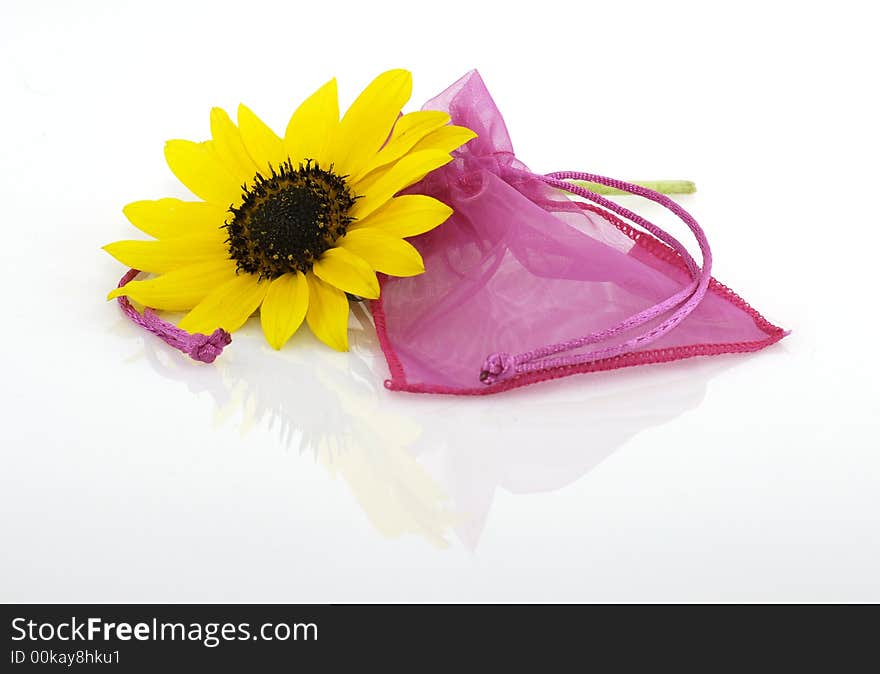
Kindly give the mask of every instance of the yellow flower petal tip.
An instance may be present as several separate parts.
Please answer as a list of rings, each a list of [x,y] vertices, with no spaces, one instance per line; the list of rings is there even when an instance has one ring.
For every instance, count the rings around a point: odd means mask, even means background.
[[[265,337],[273,348],[280,349],[298,329],[304,320],[309,302],[308,283],[303,272],[284,274],[271,282],[260,309],[260,319]]]
[[[218,326],[233,332],[257,313],[268,345],[279,351],[305,322],[320,341],[339,352],[348,351],[349,294],[374,300],[381,294],[376,272],[394,276],[416,276],[426,270],[420,253],[405,240],[441,225],[453,210],[429,196],[399,193],[452,160],[451,153],[477,136],[472,130],[450,124],[448,114],[429,110],[402,114],[412,92],[412,74],[406,69],[391,69],[374,78],[344,113],[340,114],[336,79],[328,80],[295,109],[281,135],[271,128],[247,106],[241,103],[232,117],[219,106],[209,110],[211,139],[201,142],[174,139],[165,144],[164,155],[171,172],[197,197],[193,201],[169,198],[131,202],[122,209],[126,219],[152,239],[117,241],[102,248],[126,266],[154,273],[155,277],[135,281],[107,293],[107,301],[123,296],[159,310],[188,312],[179,324],[182,329],[209,334]]]
[[[350,349],[346,332],[345,338],[336,340],[331,339],[327,340],[322,340],[326,345],[330,347],[334,350],[338,352],[348,352]]]

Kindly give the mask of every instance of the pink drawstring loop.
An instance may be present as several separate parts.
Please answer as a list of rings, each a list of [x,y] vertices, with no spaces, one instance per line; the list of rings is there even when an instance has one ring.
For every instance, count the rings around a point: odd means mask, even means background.
[[[146,307],[142,315],[131,304],[126,296],[118,296],[117,301],[123,312],[131,321],[157,336],[171,346],[190,356],[194,360],[206,363],[212,363],[232,340],[230,333],[220,328],[216,329],[210,336],[200,333],[190,333],[160,318],[153,309]],[[122,287],[137,277],[140,271],[136,269],[131,269],[119,280],[118,287]]]
[[[694,218],[678,204],[664,195],[644,187],[605,177],[587,173],[566,171],[537,176],[551,186],[580,196],[632,221],[672,247],[682,258],[693,280],[673,296],[605,330],[512,356],[501,352],[489,355],[482,366],[479,380],[488,385],[519,374],[553,368],[576,365],[629,353],[662,337],[688,316],[699,304],[707,292],[711,278],[712,255],[705,233]],[[577,180],[600,184],[638,195],[660,204],[678,216],[692,231],[701,250],[703,264],[701,269],[680,242],[662,229],[628,209],[585,188],[572,184],[568,180]],[[667,319],[650,330],[620,344],[572,356],[546,358],[552,355],[602,341],[638,327],[674,309]]]

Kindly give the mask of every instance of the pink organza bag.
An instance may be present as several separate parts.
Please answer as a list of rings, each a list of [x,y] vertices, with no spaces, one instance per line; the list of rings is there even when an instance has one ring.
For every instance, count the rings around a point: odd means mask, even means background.
[[[376,329],[392,375],[385,387],[402,391],[472,395],[493,393],[567,375],[715,354],[756,351],[778,341],[787,333],[765,320],[738,296],[711,277],[711,252],[698,223],[670,198],[642,187],[586,173],[533,174],[516,158],[502,117],[478,74],[472,71],[422,108],[450,112],[453,123],[473,129],[479,136],[455,153],[456,161],[432,173],[410,191],[430,195],[450,205],[455,212],[443,225],[411,240],[424,257],[426,273],[411,278],[382,278],[381,298],[371,303]],[[612,186],[662,204],[685,222],[697,238],[704,262],[699,266],[681,243],[639,215],[570,181],[581,180]],[[570,200],[565,192],[580,196],[593,204]],[[640,226],[639,231],[618,216]]]

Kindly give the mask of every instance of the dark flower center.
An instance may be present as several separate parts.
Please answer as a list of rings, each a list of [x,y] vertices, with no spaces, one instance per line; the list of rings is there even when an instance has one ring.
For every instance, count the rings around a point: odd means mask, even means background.
[[[238,270],[272,279],[295,270],[305,272],[311,269],[314,262],[342,236],[353,219],[347,214],[356,201],[343,177],[322,168],[310,160],[295,167],[289,159],[277,168],[270,167],[271,176],[265,177],[258,173],[250,186],[243,185],[243,202],[238,208],[229,208],[233,216],[226,224],[230,257],[236,261]]]

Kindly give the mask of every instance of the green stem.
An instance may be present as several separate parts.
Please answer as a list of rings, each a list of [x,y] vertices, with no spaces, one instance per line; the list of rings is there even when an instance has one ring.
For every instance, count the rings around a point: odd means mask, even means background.
[[[634,184],[650,189],[663,194],[689,194],[697,192],[695,182],[683,180],[658,180],[656,181],[628,181]],[[574,180],[573,183],[599,194],[606,195],[623,195],[628,193],[618,189],[584,181],[580,181]]]

